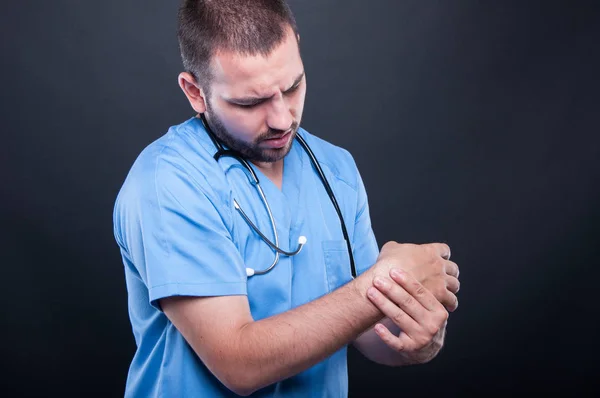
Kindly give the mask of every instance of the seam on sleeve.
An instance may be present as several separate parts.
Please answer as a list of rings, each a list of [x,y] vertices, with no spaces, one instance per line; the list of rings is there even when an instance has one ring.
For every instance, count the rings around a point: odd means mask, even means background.
[[[155,286],[148,289],[150,304],[155,308],[161,311],[159,300],[169,297],[178,296],[205,297],[214,296],[247,295],[247,285],[245,282],[199,283],[178,283],[174,282]]]
[[[188,285],[215,285],[213,286],[222,285],[227,285],[243,283],[245,283],[241,281],[234,281],[230,282],[184,282],[186,283],[178,282],[169,282],[151,286],[150,289],[159,288],[164,286],[173,285],[185,286]]]

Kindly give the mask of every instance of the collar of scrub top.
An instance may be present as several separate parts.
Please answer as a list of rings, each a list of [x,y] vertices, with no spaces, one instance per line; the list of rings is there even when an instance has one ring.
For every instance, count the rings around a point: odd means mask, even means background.
[[[280,254],[287,256],[293,256],[299,253],[302,249],[307,240],[305,236],[300,236],[298,240],[298,247],[293,251],[285,251],[279,248],[278,237],[275,221],[257,175],[247,160],[242,157],[239,153],[230,149],[225,149],[212,130],[209,126],[204,114],[200,113],[200,118],[207,133],[217,150],[213,157],[218,162],[221,157],[231,157],[240,162],[249,173],[248,177],[249,181],[258,191],[262,201],[269,216],[275,242],[273,242],[262,233],[259,229],[249,218],[234,197],[234,206],[248,225],[258,234],[265,243],[275,251],[275,257],[273,263],[267,268],[263,270],[257,270],[250,268],[246,268],[247,276],[259,275],[266,274],[278,263]],[[294,136],[301,145],[309,157],[334,207],[339,218],[343,235],[346,242],[349,255],[352,277],[356,278],[356,272],[353,254],[346,226],[341,211],[331,187],[313,152],[302,136],[298,133]]]

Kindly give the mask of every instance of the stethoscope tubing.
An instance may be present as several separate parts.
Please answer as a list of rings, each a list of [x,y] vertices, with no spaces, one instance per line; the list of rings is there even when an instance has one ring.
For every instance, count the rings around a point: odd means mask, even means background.
[[[239,161],[250,173],[252,179],[251,183],[256,186],[269,217],[275,240],[275,242],[271,242],[248,217],[241,207],[238,202],[234,199],[234,205],[236,209],[247,223],[261,238],[270,247],[275,251],[275,258],[272,264],[264,270],[253,270],[252,274],[262,275],[268,272],[278,263],[280,254],[291,256],[298,254],[301,250],[306,240],[304,237],[300,237],[297,249],[293,251],[285,251],[279,248],[278,235],[274,219],[270,207],[262,189],[257,175],[246,159],[242,158],[237,152],[224,149],[222,145],[209,127],[204,114],[200,114],[201,120],[208,134],[217,150],[213,157],[218,162],[221,157],[232,157]],[[356,278],[356,269],[350,241],[346,226],[338,203],[330,185],[312,150],[300,134],[296,134],[295,137],[307,154],[321,181],[331,201],[338,216],[349,255],[352,277]]]

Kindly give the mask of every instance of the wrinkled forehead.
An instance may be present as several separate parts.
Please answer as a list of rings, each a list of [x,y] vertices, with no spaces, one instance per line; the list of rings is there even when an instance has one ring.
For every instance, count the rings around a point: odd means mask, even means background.
[[[277,88],[281,89],[292,84],[293,82],[303,70],[303,66],[299,50],[298,42],[291,29],[290,29],[283,42],[278,45],[266,56],[261,54],[251,55],[245,55],[230,51],[217,51],[211,61],[211,73],[212,77],[211,88],[215,92],[220,92],[223,96],[260,95],[267,95]]]

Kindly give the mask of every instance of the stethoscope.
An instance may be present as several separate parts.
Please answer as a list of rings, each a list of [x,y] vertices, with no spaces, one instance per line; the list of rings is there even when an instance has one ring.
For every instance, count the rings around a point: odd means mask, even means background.
[[[293,251],[285,251],[279,247],[278,236],[274,218],[267,200],[258,178],[255,172],[248,162],[236,152],[228,149],[224,149],[221,143],[210,128],[205,118],[204,114],[200,114],[200,118],[217,151],[213,157],[218,162],[221,157],[231,157],[237,160],[249,173],[249,181],[256,188],[268,214],[274,237],[274,242],[264,235],[245,213],[235,198],[233,200],[235,208],[245,221],[275,253],[275,257],[273,263],[267,268],[263,270],[256,270],[252,268],[246,268],[246,273],[248,277],[265,274],[275,267],[279,260],[280,254],[286,256],[296,256],[302,249],[307,240],[305,236],[300,236],[298,240],[298,247]],[[336,211],[340,221],[343,235],[346,242],[349,255],[352,278],[356,277],[356,270],[350,241],[345,223],[340,209],[332,189],[321,168],[314,154],[304,139],[298,133],[294,136],[308,155]]]

